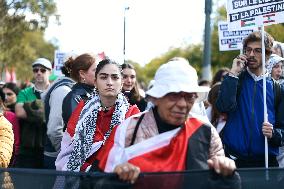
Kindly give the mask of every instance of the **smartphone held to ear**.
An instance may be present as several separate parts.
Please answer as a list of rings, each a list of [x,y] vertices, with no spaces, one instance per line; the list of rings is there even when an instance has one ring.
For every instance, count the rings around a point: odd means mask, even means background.
[[[246,69],[248,61],[247,62],[247,57],[244,55],[241,55],[237,56],[238,61],[237,62],[238,67],[240,67],[242,69]]]

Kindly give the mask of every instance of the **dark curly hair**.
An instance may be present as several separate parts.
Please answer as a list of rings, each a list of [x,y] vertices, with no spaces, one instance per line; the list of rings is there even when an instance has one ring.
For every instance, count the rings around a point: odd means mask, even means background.
[[[257,31],[250,33],[243,41],[243,48],[244,52],[246,48],[248,44],[248,43],[255,42],[261,42],[262,38],[262,34],[261,31]],[[272,54],[272,50],[274,39],[269,33],[265,32],[264,33],[264,42],[266,58],[270,58],[268,57]]]

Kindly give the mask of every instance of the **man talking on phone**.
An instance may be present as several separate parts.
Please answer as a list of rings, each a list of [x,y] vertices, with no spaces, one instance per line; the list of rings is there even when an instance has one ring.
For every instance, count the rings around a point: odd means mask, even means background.
[[[248,35],[243,42],[243,52],[245,53],[234,58],[231,70],[225,77],[222,83],[216,103],[216,105],[219,111],[227,114],[228,118],[221,137],[224,145],[226,155],[235,160],[237,167],[265,167],[265,135],[268,140],[268,148],[269,166],[278,167],[278,163],[276,157],[279,153],[278,147],[283,146],[284,142],[284,101],[283,96],[284,92],[284,88],[282,87],[271,78],[267,74],[263,75],[262,62],[267,62],[272,51],[273,39],[267,32],[264,35],[265,61],[262,60],[262,36],[259,30]],[[266,77],[266,103],[263,99],[263,77]],[[264,102],[267,106],[268,122],[264,122]]]

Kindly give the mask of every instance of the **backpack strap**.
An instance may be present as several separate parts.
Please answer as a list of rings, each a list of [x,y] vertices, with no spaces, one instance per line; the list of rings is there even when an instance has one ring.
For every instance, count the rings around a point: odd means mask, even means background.
[[[46,120],[48,120],[49,115],[50,111],[50,107],[49,102],[50,96],[52,92],[53,91],[57,88],[61,86],[68,86],[70,88],[72,87],[74,83],[71,80],[67,79],[62,79],[62,80],[52,86],[47,93],[45,97],[44,103],[45,115]]]
[[[132,146],[134,144],[136,137],[139,126],[145,114],[142,114],[139,119],[135,127],[135,128],[131,141],[130,146]]]

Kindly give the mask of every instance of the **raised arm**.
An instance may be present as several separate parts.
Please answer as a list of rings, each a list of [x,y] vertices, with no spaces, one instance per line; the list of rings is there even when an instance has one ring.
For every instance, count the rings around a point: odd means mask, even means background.
[[[226,113],[235,110],[237,106],[237,96],[238,84],[240,81],[239,77],[240,78],[245,75],[240,76],[242,75],[239,74],[244,74],[246,73],[241,73],[244,69],[246,59],[245,55],[238,55],[233,61],[232,67],[230,71],[224,78],[220,87],[220,89],[217,100],[216,101],[216,106],[219,112]]]

